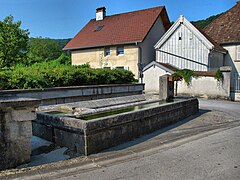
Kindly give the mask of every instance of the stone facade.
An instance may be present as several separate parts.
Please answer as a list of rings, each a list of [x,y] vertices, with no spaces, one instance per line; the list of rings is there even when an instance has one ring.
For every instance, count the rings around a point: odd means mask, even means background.
[[[104,54],[104,48],[93,48],[84,50],[80,50],[72,51],[71,55],[72,61],[72,65],[79,65],[87,63],[89,63],[92,68],[104,68],[108,67],[110,68],[125,67],[129,70],[133,72],[136,78],[138,77],[138,55],[139,51],[137,46],[133,45],[125,45],[124,48],[124,55],[117,55],[117,46],[111,46],[110,49],[110,55],[106,56]]]
[[[36,118],[35,112],[36,108],[40,102],[38,100],[28,99],[9,99],[7,100],[0,100],[0,170],[15,167],[30,160],[31,148],[32,130],[32,126],[31,121]]]
[[[170,81],[169,79],[169,75],[163,75],[165,76],[160,76],[159,79],[159,99],[162,100],[171,101],[174,97],[174,81]]]

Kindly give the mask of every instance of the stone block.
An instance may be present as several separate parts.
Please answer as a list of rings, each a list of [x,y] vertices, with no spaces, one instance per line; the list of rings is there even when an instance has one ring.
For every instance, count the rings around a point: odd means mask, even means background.
[[[232,71],[232,67],[230,66],[222,66],[221,68],[220,66],[220,71],[225,72],[231,72]]]
[[[98,88],[98,94],[108,94],[113,93],[111,91],[111,87],[100,87],[102,88]]]
[[[1,125],[0,158],[0,170],[8,168],[16,167],[16,166],[29,161],[30,160],[31,148],[32,129],[31,120],[34,120],[36,118],[35,111],[35,106],[39,105],[40,101],[35,99],[17,98],[8,98],[0,100],[0,112],[2,112],[0,117],[1,119]]]
[[[129,85],[128,89],[130,92],[139,91],[143,91],[144,89],[144,85],[143,84],[139,84],[134,86]]]
[[[87,89],[89,88],[85,89],[82,89],[82,95],[84,96],[89,95],[93,95],[94,93],[92,88]]]
[[[34,136],[36,136],[40,137],[49,141],[53,141],[53,131],[51,126],[47,126],[46,124],[39,124],[35,122],[33,122],[32,127],[32,131]]]
[[[73,129],[71,132],[71,129],[60,129],[54,128],[54,133],[53,135],[55,139],[54,140],[56,144],[57,145],[61,146],[65,146],[69,148],[71,150],[75,151],[75,152],[80,154],[84,154],[84,137],[83,133],[74,131]]]
[[[36,119],[36,117],[35,108],[31,108],[27,109],[13,109],[11,113],[12,113],[12,120],[15,121],[31,121]]]
[[[112,87],[112,93],[121,93],[128,92],[128,86],[114,86],[116,87]]]

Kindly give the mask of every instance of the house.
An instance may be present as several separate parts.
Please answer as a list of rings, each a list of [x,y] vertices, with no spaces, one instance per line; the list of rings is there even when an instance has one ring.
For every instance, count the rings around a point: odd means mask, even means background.
[[[225,59],[224,64],[232,67],[231,80],[231,89],[233,96],[238,96],[239,101],[240,99],[240,2],[238,1],[235,6],[234,6],[219,17],[203,29],[205,33],[209,36],[211,36],[212,39],[219,44],[229,52],[225,55]]]
[[[168,74],[169,75],[173,74],[179,69],[171,65],[170,64],[153,61],[147,65],[143,68],[143,81],[145,84],[145,91],[148,92],[158,92],[159,90],[159,78],[160,76]]]
[[[155,60],[155,52],[154,45],[169,28],[170,26],[170,22],[165,7],[162,6],[148,9],[125,13],[108,16],[106,16],[106,8],[104,7],[96,9],[96,18],[90,20],[86,26],[64,47],[64,50],[71,50],[72,65],[78,65],[88,63],[94,68],[116,68],[127,69],[133,72],[137,79],[141,74],[142,68],[147,64],[154,60]]]
[[[227,76],[231,73],[229,68],[221,68],[224,75],[224,81],[221,85],[215,78],[215,71],[224,65],[224,56],[228,53],[225,49],[219,45],[201,30],[192,25],[184,16],[181,16],[160,39],[155,45],[156,53],[156,62],[152,62],[143,68],[143,81],[145,84],[145,91],[152,91],[159,92],[159,77],[168,74],[173,74],[179,69],[189,69],[197,72],[200,77],[192,79],[191,86],[182,81],[180,82],[176,82],[175,88],[177,87],[178,93],[191,95],[217,98],[218,97],[229,99],[230,95],[230,78]]]
[[[180,17],[171,27],[161,38],[155,45],[156,53],[156,61],[158,62],[167,63],[172,65],[180,69],[190,69],[196,71],[211,71],[217,69],[223,65],[224,59],[224,55],[228,52],[216,43],[208,36],[202,31],[191,24],[184,16],[180,16]]]

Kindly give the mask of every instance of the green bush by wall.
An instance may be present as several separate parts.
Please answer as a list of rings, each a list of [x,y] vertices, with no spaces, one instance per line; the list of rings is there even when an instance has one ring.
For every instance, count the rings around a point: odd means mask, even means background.
[[[11,69],[2,69],[0,72],[0,89],[19,89],[42,88],[58,87],[71,86],[90,85],[107,84],[114,84],[131,83],[135,81],[133,73],[129,71],[123,70],[95,69],[89,68],[88,65],[78,66],[73,66],[65,64],[60,64],[56,60],[46,63],[36,64],[27,67],[21,66],[17,66]]]

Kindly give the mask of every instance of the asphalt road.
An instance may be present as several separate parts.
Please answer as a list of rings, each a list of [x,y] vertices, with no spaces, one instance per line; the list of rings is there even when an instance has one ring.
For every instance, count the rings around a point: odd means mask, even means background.
[[[32,168],[28,170],[16,172],[9,172],[4,175],[0,175],[0,178],[33,179],[66,179],[109,180],[127,179],[132,180],[138,180],[145,179],[149,180],[154,179],[172,180],[177,179],[229,179],[240,179],[240,103],[226,101],[208,100],[200,100],[200,112],[194,116],[188,118],[172,126],[155,132],[119,146],[109,149],[101,153],[84,158],[78,158],[62,162],[55,164]]]

